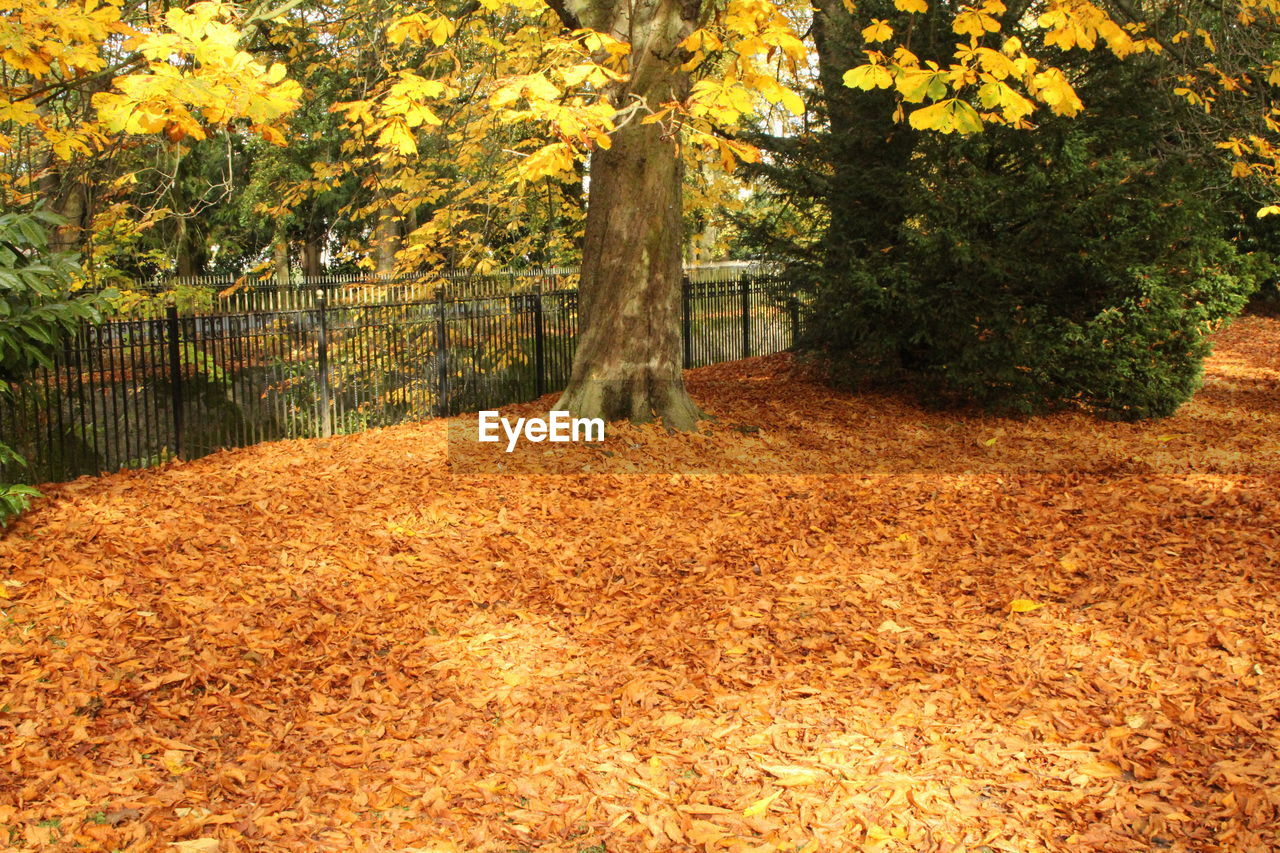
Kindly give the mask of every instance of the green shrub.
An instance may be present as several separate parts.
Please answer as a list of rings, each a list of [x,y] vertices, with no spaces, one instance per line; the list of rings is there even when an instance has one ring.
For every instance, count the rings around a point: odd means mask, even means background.
[[[827,355],[839,373],[857,380],[908,379],[938,399],[977,403],[996,411],[1032,412],[1077,403],[1108,417],[1127,419],[1168,416],[1197,390],[1209,332],[1238,312],[1256,285],[1261,261],[1238,254],[1209,198],[1197,191],[1198,176],[1189,169],[1116,144],[1116,139],[1079,121],[1032,133],[994,128],[972,140],[932,139],[921,142],[905,221],[898,226],[896,243],[882,251],[831,260],[817,277],[806,345]]]
[[[83,321],[99,321],[110,293],[94,294],[72,293],[72,285],[80,276],[80,268],[74,254],[49,251],[48,230],[60,224],[59,218],[41,210],[27,212],[11,212],[0,215],[0,394],[9,394],[9,384],[22,378],[37,366],[52,366],[52,353],[61,336],[72,333]],[[0,526],[25,509],[38,492],[28,486],[0,483]],[[21,457],[0,440],[0,470],[23,465]]]

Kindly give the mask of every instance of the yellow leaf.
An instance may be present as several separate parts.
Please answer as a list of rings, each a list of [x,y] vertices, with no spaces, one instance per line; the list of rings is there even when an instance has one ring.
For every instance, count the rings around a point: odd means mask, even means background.
[[[268,125],[255,125],[252,129],[256,132],[266,141],[271,144],[279,146],[285,146],[287,142],[286,138],[279,130],[272,126]]]
[[[1115,778],[1123,775],[1122,769],[1112,762],[1104,761],[1089,761],[1078,768],[1081,773],[1092,778]]]
[[[1027,613],[1041,608],[1045,605],[1026,599],[1014,599],[1009,606],[1010,613]]]
[[[379,135],[377,144],[391,149],[402,155],[408,156],[417,152],[417,147],[414,135],[405,121],[401,119],[393,119],[388,122]]]
[[[844,86],[865,90],[889,88],[894,84],[894,77],[891,71],[883,66],[868,64],[846,71],[843,77]]]
[[[35,105],[26,101],[8,103],[0,103],[0,121],[11,122],[22,125],[34,124],[38,121],[39,115]]]
[[[895,0],[895,5],[898,10],[909,13],[923,13],[927,11],[928,7],[926,0]]]
[[[520,161],[517,170],[520,180],[531,180],[568,172],[572,168],[574,160],[571,147],[562,142],[547,144]]]
[[[420,12],[405,16],[394,21],[387,27],[387,38],[393,44],[399,44],[407,40],[418,42],[429,40],[438,46],[443,44],[456,32],[457,24],[449,18],[442,16],[432,16]]]
[[[805,110],[805,106],[802,98],[796,93],[789,89],[784,89],[779,102],[789,111],[794,115],[799,116],[804,114]]]
[[[776,784],[785,787],[801,786],[811,784],[821,779],[823,775],[822,771],[815,768],[792,765],[765,765],[761,764],[760,768],[775,777]]]
[[[867,42],[876,42],[888,40],[893,37],[893,30],[886,20],[882,19],[873,19],[870,25],[863,29],[861,33],[863,38]]]
[[[767,796],[760,799],[748,806],[743,812],[743,816],[749,818],[758,816],[766,812],[771,803],[784,792],[780,789]]]
[[[1037,96],[1058,115],[1075,116],[1084,106],[1060,68],[1050,68],[1035,75],[1033,81]]]
[[[457,26],[455,22],[444,16],[439,16],[431,24],[429,28],[429,35],[433,43],[437,45],[443,45],[445,41],[454,34]]]
[[[942,98],[947,92],[947,82],[948,72],[938,69],[935,65],[930,68],[908,70],[896,79],[897,87],[906,101],[913,103],[921,102],[927,98],[935,100]]]
[[[964,134],[979,132],[983,127],[982,119],[974,108],[960,99],[952,98],[912,112],[909,118],[910,125],[918,130],[933,129],[945,134],[956,132]]]
[[[1258,210],[1256,214],[1258,218],[1263,218],[1270,215],[1280,214],[1280,205],[1267,205]]]
[[[969,35],[974,38],[980,38],[987,32],[997,32],[1000,28],[999,22],[991,16],[977,10],[969,9],[958,14],[953,23],[953,31],[962,35]]]
[[[219,853],[222,848],[219,840],[214,838],[200,838],[174,842],[170,842],[170,848],[181,853]]]
[[[169,773],[176,776],[189,772],[192,768],[186,764],[186,753],[181,750],[170,749],[163,752],[162,757],[162,764]]]

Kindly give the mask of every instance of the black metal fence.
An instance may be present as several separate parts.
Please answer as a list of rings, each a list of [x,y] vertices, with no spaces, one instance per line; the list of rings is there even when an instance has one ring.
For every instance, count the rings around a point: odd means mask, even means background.
[[[533,398],[564,387],[569,378],[577,326],[577,289],[543,287],[538,282],[511,292],[465,296],[438,287],[430,299],[369,304],[357,301],[335,304],[323,287],[309,296],[287,296],[303,308],[186,314],[171,306],[160,316],[117,319],[84,328],[61,344],[53,366],[14,384],[12,397],[0,399],[0,438],[28,460],[27,470],[0,470],[0,481],[50,482],[127,467],[146,467],[173,458],[193,458],[225,448],[284,438],[317,437],[494,407]],[[799,320],[798,297],[782,278],[757,271],[732,269],[700,272],[685,281],[683,307],[684,361],[690,367],[781,351],[792,344]]]

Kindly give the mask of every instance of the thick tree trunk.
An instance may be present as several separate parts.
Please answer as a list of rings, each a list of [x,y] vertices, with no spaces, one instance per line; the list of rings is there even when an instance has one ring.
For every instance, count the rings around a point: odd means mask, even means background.
[[[659,420],[671,430],[694,430],[701,413],[687,394],[682,375],[681,315],[682,165],[678,135],[657,124],[641,124],[638,117],[613,134],[611,148],[596,150],[592,155],[579,296],[579,330],[571,381],[556,406],[577,416],[640,422]],[[582,24],[632,41],[631,79],[614,97],[624,105],[639,96],[655,112],[663,103],[684,98],[690,84],[677,43],[692,30],[695,8],[664,0],[640,0],[630,3],[613,1],[581,7],[579,18]]]
[[[682,377],[681,312],[681,161],[675,140],[663,139],[659,126],[633,124],[615,135],[612,148],[593,154],[579,298],[579,334],[571,381],[557,406],[578,416],[644,422],[660,419],[669,429],[694,429],[700,413],[686,393]]]

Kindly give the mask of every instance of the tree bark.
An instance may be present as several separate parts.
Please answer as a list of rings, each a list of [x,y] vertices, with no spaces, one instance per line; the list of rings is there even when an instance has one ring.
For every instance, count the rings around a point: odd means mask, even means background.
[[[50,237],[50,250],[56,252],[79,252],[88,232],[91,219],[89,208],[87,187],[81,181],[76,181],[71,186],[59,203],[51,207],[51,210],[64,218],[66,222],[54,230]]]
[[[54,252],[79,252],[82,248],[92,217],[87,186],[83,180],[73,175],[65,175],[50,155],[47,161],[46,171],[40,180],[41,194],[46,201],[46,209],[66,220],[49,234],[49,249]]]
[[[376,274],[381,277],[390,277],[395,271],[396,254],[401,246],[401,233],[400,224],[396,219],[396,210],[388,205],[383,207],[379,213],[373,238],[375,267]]]
[[[308,277],[318,277],[322,274],[321,255],[321,237],[309,234],[302,246],[302,263],[304,275]]]
[[[592,153],[579,297],[579,332],[570,382],[556,407],[576,416],[642,422],[659,420],[670,430],[695,430],[701,414],[687,393],[682,376],[681,314],[682,164],[678,135],[657,124],[641,124],[638,116],[612,135],[612,146]],[[685,58],[677,45],[693,29],[697,4],[657,0],[600,0],[557,10],[568,25],[592,27],[632,43],[631,78],[611,95],[623,106],[638,97],[651,109],[687,96],[690,76],[679,68]]]
[[[191,226],[191,218],[182,212],[176,215],[175,234],[175,248],[177,272],[179,276],[192,277],[199,275],[204,271],[206,263],[206,253],[201,233]]]
[[[288,286],[290,279],[289,246],[287,238],[282,229],[277,232],[273,246],[273,263],[275,270],[277,284],[281,286]]]

